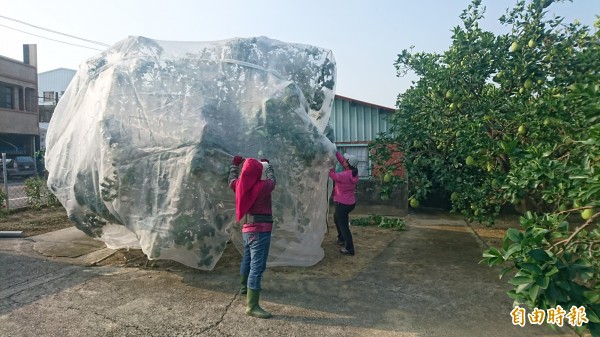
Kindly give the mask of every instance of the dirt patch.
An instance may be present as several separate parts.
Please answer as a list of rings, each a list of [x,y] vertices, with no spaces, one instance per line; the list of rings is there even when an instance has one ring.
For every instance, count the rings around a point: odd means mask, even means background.
[[[342,256],[339,252],[340,247],[336,245],[336,232],[331,211],[328,219],[329,227],[322,245],[325,252],[325,258],[310,268],[298,267],[281,267],[269,268],[268,272],[287,274],[298,276],[300,274],[310,276],[326,275],[342,278],[352,278],[354,272],[358,272],[363,269],[393,240],[402,236],[403,231],[372,226],[351,226],[356,248],[356,255],[352,257]],[[25,237],[41,234],[73,226],[72,222],[68,218],[65,210],[61,207],[52,207],[39,210],[28,209],[0,217],[0,231],[22,231]],[[145,268],[176,271],[199,271],[176,262],[168,260],[148,260],[145,254],[140,250],[132,250],[120,249],[108,258],[100,262],[99,265]],[[488,246],[501,247],[503,238],[507,229],[512,227],[519,228],[518,215],[501,217],[492,227],[477,223],[470,223],[469,226]],[[241,260],[241,255],[233,244],[229,243],[214,269],[237,269]],[[432,224],[451,220],[463,223],[461,217],[443,212],[435,211],[419,210],[419,218]],[[371,208],[364,206],[351,214],[351,220],[372,215]],[[384,209],[377,209],[376,213],[394,216],[394,210]],[[411,215],[401,217],[407,220],[407,230],[410,230],[410,223]]]
[[[26,209],[17,211],[13,213],[0,215],[0,231],[22,231],[24,237],[42,234],[73,226],[73,223],[69,220],[65,208],[59,207],[50,207],[37,210],[33,209]]]
[[[402,231],[371,226],[366,227],[360,226],[351,226],[356,254],[355,256],[345,256],[338,252],[340,248],[336,243],[337,236],[332,217],[330,218],[328,230],[321,246],[324,250],[326,256],[315,265],[310,267],[274,267],[266,269],[268,273],[275,273],[294,279],[301,277],[326,276],[349,279],[367,267],[376,256],[392,241],[402,235]],[[148,260],[141,250],[132,250],[120,249],[110,257],[98,263],[98,265],[144,268],[182,272],[200,272],[198,270],[170,260]],[[230,242],[213,270],[219,270],[238,271],[241,260],[241,255],[234,244]]]
[[[482,240],[488,246],[497,248],[502,247],[504,236],[506,232],[509,228],[513,228],[522,229],[520,225],[519,219],[519,215],[506,215],[500,217],[496,219],[495,224],[491,226],[484,224],[473,222],[468,224]]]

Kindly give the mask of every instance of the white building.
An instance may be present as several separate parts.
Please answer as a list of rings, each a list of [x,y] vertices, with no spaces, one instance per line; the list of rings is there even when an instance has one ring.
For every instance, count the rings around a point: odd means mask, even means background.
[[[71,81],[76,74],[75,70],[63,68],[56,69],[44,72],[38,74],[38,88],[39,122],[40,149],[45,151],[45,142],[48,125],[54,111],[55,106],[66,90]]]
[[[66,89],[75,75],[76,70],[63,68],[56,69],[44,72],[38,74],[38,89],[39,105],[55,105],[66,90]]]

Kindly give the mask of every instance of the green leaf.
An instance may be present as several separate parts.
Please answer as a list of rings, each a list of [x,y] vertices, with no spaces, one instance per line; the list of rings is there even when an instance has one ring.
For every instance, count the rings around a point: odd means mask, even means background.
[[[513,242],[518,243],[520,243],[522,239],[522,233],[518,230],[514,228],[509,228],[506,233],[507,237]]]
[[[505,253],[503,256],[504,260],[507,260],[510,256],[516,252],[521,250],[521,245],[518,243],[513,243]]]
[[[537,265],[532,263],[523,263],[518,266],[518,267],[522,269],[526,270],[532,274],[536,276],[542,273],[542,272],[541,268]]]
[[[533,280],[531,277],[523,276],[516,276],[507,282],[512,285],[516,285],[529,284],[533,282]]]
[[[542,276],[537,278],[536,283],[538,285],[543,289],[547,289],[548,286],[550,281],[550,278],[546,276]]]
[[[589,303],[594,303],[598,302],[599,299],[600,301],[600,294],[596,292],[592,291],[584,291],[583,293],[584,297],[588,300]]]
[[[600,323],[600,318],[597,312],[597,305],[593,305],[590,307],[586,307],[586,315],[590,322],[599,323]]]
[[[594,275],[594,270],[591,268],[587,268],[586,270],[582,271],[579,272],[578,275],[581,280],[589,280],[593,279]]]
[[[516,293],[515,290],[509,290],[511,291],[507,291],[507,295],[514,300],[521,300],[523,299],[523,295],[519,294]]]
[[[593,323],[591,322],[587,324],[589,331],[593,337],[599,337],[600,335],[600,324],[598,323]]]
[[[552,303],[554,303],[559,302],[562,298],[562,294],[558,288],[556,287],[554,282],[550,282],[550,283],[547,289],[546,294],[547,299]]]
[[[543,228],[534,228],[533,231],[533,235],[536,237],[540,236],[544,236],[546,234],[550,232],[550,230]]]
[[[563,233],[557,232],[555,231],[550,233],[550,238],[551,240],[555,240],[562,239],[567,237],[568,236]]]
[[[545,274],[548,278],[549,277],[553,275],[554,275],[559,272],[559,269],[555,266],[553,266],[552,269]]]
[[[592,267],[592,265],[590,261],[584,258],[579,258],[581,259],[577,259],[573,264],[574,267],[579,268],[587,268]]]
[[[539,286],[536,284],[534,284],[529,290],[529,294],[532,300],[533,301],[535,302],[539,294],[540,286]]]
[[[522,284],[518,285],[515,289],[515,291],[518,293],[522,293],[526,290],[525,289],[529,288],[530,284]]]
[[[492,247],[491,248],[483,252],[482,256],[485,258],[489,258],[498,257],[502,256],[502,255],[496,248]]]
[[[528,252],[529,256],[538,261],[545,262],[549,261],[550,259],[550,257],[546,251],[542,249],[535,249]]]
[[[513,267],[505,267],[507,268],[503,268],[499,274],[499,279],[502,279],[506,273],[515,268]]]
[[[490,267],[501,263],[505,261],[503,259],[500,255],[500,257],[493,257],[488,259],[488,266],[490,266]]]

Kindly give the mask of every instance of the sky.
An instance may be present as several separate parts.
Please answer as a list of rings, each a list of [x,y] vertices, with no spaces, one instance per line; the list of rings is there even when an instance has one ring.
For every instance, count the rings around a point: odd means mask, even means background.
[[[23,59],[22,44],[37,44],[38,73],[60,68],[78,69],[80,63],[108,48],[88,41],[94,41],[110,45],[130,36],[139,36],[168,41],[213,41],[239,37],[264,36],[285,42],[307,44],[331,50],[336,61],[337,73],[336,94],[387,107],[395,108],[397,96],[410,87],[413,76],[397,77],[394,63],[402,50],[414,46],[416,51],[442,52],[448,48],[451,40],[451,29],[461,23],[459,15],[470,4],[470,0],[226,0],[215,1],[195,0],[105,0],[101,1],[63,0],[46,1],[22,0],[0,0],[0,55],[19,60]],[[600,0],[574,0],[574,2],[556,4],[549,8],[552,15],[563,16],[568,23],[576,19],[591,27],[600,13]],[[500,25],[497,19],[515,4],[517,0],[481,0],[487,11],[481,28],[498,33],[505,33],[510,29]],[[50,31],[66,34],[74,37],[57,34]]]

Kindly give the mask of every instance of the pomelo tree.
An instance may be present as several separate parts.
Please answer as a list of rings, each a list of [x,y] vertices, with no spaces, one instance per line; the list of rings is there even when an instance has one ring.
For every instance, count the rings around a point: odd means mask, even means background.
[[[575,328],[579,333],[588,330],[595,336],[600,336],[600,286],[599,281],[600,231],[597,227],[600,220],[600,56],[600,20],[592,27],[566,22],[560,17],[548,17],[547,10],[555,0],[520,0],[499,21],[512,29],[508,34],[496,34],[483,30],[480,25],[484,10],[480,0],[474,0],[461,15],[462,25],[454,28],[450,47],[443,53],[414,52],[412,48],[401,52],[395,64],[399,75],[412,71],[419,79],[399,97],[390,132],[373,142],[372,149],[380,149],[385,144],[394,144],[400,152],[412,200],[426,200],[432,193],[447,195],[454,211],[462,213],[468,219],[492,224],[499,213],[509,205],[524,214],[520,219],[521,229],[508,230],[502,247],[491,248],[484,253],[484,259],[490,266],[505,265],[500,277],[507,273],[514,288],[508,294],[516,303],[543,310],[560,306],[566,309],[584,307],[588,321]],[[375,164],[389,160],[384,152],[370,151]]]

